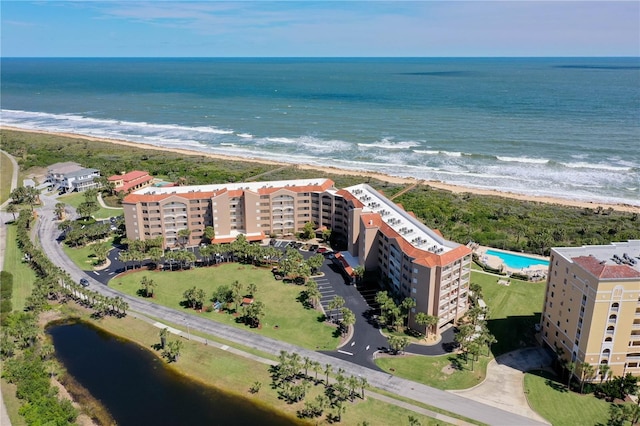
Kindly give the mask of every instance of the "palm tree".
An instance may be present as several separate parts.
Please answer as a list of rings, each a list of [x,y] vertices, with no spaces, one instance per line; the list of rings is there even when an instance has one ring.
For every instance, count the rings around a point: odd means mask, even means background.
[[[8,205],[6,210],[7,212],[12,214],[13,215],[13,219],[15,222],[16,218],[16,215],[14,215],[18,212],[18,208],[13,202]]]
[[[239,303],[242,301],[242,284],[237,280],[236,280],[231,284],[232,290],[232,294],[233,300],[235,304],[235,309],[237,312]]]
[[[312,362],[310,358],[308,357],[304,357],[303,362],[303,367],[305,371],[305,377],[309,376],[308,375],[308,370],[311,366],[312,368]]]
[[[63,220],[64,218],[65,209],[66,205],[63,203],[59,202],[55,204],[55,209],[54,211],[59,220]]]
[[[425,331],[427,336],[432,327],[436,326],[438,322],[438,317],[436,316],[429,315],[423,312],[418,312],[414,319],[417,324],[421,325],[426,327]]]
[[[570,389],[570,383],[576,367],[576,363],[572,361],[571,361],[567,363],[566,368],[568,372],[567,387],[568,388]]]
[[[610,370],[611,369],[609,365],[607,364],[600,364],[599,368],[600,374],[600,382],[602,385],[603,380],[609,377],[607,377]]]
[[[329,384],[329,375],[332,371],[332,367],[331,364],[326,364],[325,366],[324,373],[326,377],[325,387],[327,387]]]
[[[344,306],[341,310],[342,316],[342,320],[341,320],[343,327],[343,333],[347,331],[349,327],[355,324],[356,320],[355,314],[349,309],[345,307]]]
[[[253,298],[257,292],[257,287],[255,283],[250,283],[249,285],[248,283],[247,291],[248,295],[249,295]]]
[[[335,309],[336,311],[339,309],[344,306],[346,302],[345,301],[341,296],[335,296],[329,304],[328,308],[332,313]]]
[[[591,380],[593,377],[595,372],[595,368],[591,365],[590,364],[585,362],[586,363],[582,363],[581,368],[581,387],[580,392],[582,395],[583,391],[585,382]]]
[[[189,241],[191,232],[191,230],[187,228],[183,228],[185,229],[179,229],[177,233],[180,244],[183,248],[186,246]]]
[[[168,328],[164,328],[160,330],[159,334],[161,342],[161,348],[164,349],[165,349],[166,343],[166,339],[168,335]]]
[[[320,362],[316,361],[312,361],[311,369],[315,372],[315,380],[317,383],[318,379],[318,373],[322,371],[322,367]]]
[[[364,389],[368,387],[368,382],[366,378],[362,376],[359,377],[361,392],[361,397],[364,401],[365,396],[364,391],[366,390]]]
[[[179,340],[175,340],[168,343],[167,357],[169,358],[170,362],[177,362],[181,353],[182,348],[183,346],[183,342]]]

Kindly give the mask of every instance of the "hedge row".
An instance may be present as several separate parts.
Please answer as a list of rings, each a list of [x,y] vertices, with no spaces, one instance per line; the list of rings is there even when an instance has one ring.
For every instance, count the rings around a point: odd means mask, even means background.
[[[6,317],[11,313],[13,309],[12,304],[13,280],[13,276],[10,272],[4,271],[0,271],[0,325],[4,325]]]

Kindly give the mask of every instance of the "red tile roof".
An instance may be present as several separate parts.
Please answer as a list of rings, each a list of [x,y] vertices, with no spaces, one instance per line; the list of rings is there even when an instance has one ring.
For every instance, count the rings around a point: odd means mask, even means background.
[[[640,271],[637,270],[627,265],[612,265],[598,259],[591,255],[587,256],[581,256],[572,258],[573,262],[579,265],[584,269],[600,279],[615,279],[636,278],[640,278]]]
[[[145,171],[140,171],[136,170],[122,175],[114,175],[109,177],[108,180],[112,182],[123,181],[123,185],[115,188],[117,190],[126,192],[135,187],[139,185],[149,183],[153,178]]]
[[[121,175],[114,175],[109,177],[108,180],[110,181],[114,181],[122,179],[125,182],[127,182],[138,179],[148,176],[148,172],[144,171],[135,170]]]

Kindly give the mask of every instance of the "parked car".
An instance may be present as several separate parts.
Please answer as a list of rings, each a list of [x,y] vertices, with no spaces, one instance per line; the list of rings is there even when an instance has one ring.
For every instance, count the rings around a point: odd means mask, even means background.
[[[80,286],[81,284],[84,288],[85,287],[89,286],[89,281],[85,278],[81,278],[80,281]]]

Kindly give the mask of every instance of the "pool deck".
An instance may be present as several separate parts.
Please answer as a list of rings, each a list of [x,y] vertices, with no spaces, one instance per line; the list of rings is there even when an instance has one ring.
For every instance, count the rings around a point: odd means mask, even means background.
[[[504,250],[491,247],[481,246],[477,245],[473,250],[479,256],[480,260],[492,268],[501,269],[509,275],[512,273],[523,273],[528,275],[533,278],[537,278],[542,279],[546,278],[548,267],[543,263],[530,265],[528,268],[512,268],[507,266],[502,259],[497,256],[486,254],[487,250],[491,250],[496,252],[500,252],[513,255],[529,257],[533,259],[539,259],[545,262],[549,262],[549,258],[547,257],[526,253],[521,253]]]

